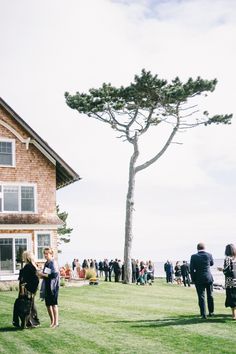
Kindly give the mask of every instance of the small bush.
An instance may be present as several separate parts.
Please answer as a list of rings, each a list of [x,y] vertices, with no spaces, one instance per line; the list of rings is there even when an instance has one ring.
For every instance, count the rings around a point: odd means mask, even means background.
[[[7,291],[8,289],[7,285],[4,281],[3,283],[0,283],[0,291]]]
[[[12,281],[13,282],[9,282],[3,281],[4,282],[0,282],[0,291],[18,291],[18,282]]]
[[[94,269],[92,268],[88,268],[90,269],[86,269],[85,275],[85,279],[96,278],[96,273]]]
[[[65,278],[61,278],[60,281],[60,286],[63,287],[66,285]]]

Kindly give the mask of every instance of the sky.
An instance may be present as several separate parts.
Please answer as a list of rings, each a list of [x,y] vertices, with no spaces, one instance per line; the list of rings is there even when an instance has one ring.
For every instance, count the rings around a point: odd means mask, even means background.
[[[235,77],[236,49],[236,2],[232,0],[144,0],[137,1],[115,0],[0,0],[0,36],[1,40],[0,57],[0,96],[82,177],[80,181],[57,191],[57,201],[61,210],[68,212],[68,226],[73,228],[70,243],[63,245],[59,260],[61,264],[77,258],[81,261],[85,258],[123,258],[125,219],[125,202],[128,185],[128,165],[132,150],[130,144],[121,141],[110,127],[70,109],[65,103],[64,92],[85,92],[92,87],[100,87],[103,82],[110,82],[113,86],[129,85],[133,78],[144,68],[164,79],[170,80],[178,76],[183,80],[200,76],[205,79],[218,79],[216,91],[198,102],[212,114],[234,113],[232,124],[228,126],[199,127],[178,135],[177,140],[180,144],[172,144],[164,155],[153,165],[137,174],[135,196],[132,256],[139,259],[156,261],[189,259],[191,254],[196,252],[197,242],[205,242],[207,250],[216,258],[223,258],[226,243],[236,243],[235,221],[236,217],[235,197],[236,193],[236,120]],[[160,150],[166,133],[154,128],[143,139],[140,146],[140,164]]]

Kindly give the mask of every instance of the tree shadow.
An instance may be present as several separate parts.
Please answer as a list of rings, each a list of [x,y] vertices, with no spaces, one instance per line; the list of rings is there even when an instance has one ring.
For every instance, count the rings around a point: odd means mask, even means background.
[[[161,319],[147,320],[137,320],[131,321],[127,320],[115,321],[111,321],[114,323],[124,323],[131,324],[133,328],[134,327],[140,327],[153,328],[173,326],[180,326],[197,324],[216,323],[225,323],[229,321],[230,320],[231,322],[231,318],[229,315],[223,314],[217,314],[219,315],[215,315],[212,317],[207,317],[207,319],[203,319],[199,317],[197,317],[193,315],[187,316],[182,315],[177,317],[169,317]]]

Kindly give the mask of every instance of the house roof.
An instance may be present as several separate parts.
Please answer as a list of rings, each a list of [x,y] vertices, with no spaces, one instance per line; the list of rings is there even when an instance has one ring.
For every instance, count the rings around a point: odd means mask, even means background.
[[[79,175],[55,152],[28,124],[0,97],[0,106],[6,110],[25,130],[34,140],[36,147],[43,153],[50,158],[55,161],[56,167],[56,185],[57,189],[61,188],[78,180],[81,179]]]

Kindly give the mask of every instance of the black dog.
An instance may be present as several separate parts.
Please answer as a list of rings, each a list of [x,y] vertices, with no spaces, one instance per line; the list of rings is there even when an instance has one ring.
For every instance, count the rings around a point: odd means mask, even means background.
[[[20,295],[15,301],[14,305],[13,314],[13,324],[14,326],[22,329],[27,328],[27,324],[29,323],[30,319],[30,315],[32,307],[32,298],[29,298],[25,295]],[[21,326],[19,320],[19,318],[21,321]]]

